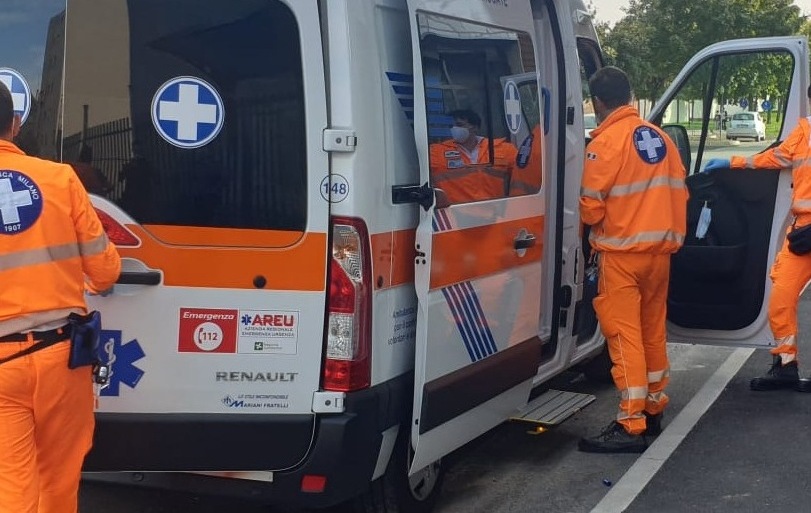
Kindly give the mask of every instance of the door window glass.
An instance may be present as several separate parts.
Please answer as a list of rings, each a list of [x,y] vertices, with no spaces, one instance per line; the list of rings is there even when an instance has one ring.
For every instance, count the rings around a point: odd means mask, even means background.
[[[432,186],[441,189],[451,204],[455,204],[536,193],[540,189],[542,180],[542,122],[539,107],[539,94],[532,40],[528,34],[512,30],[480,25],[435,15],[419,14],[420,43],[424,81],[430,153],[430,177]]]
[[[788,52],[765,52],[721,55],[708,60],[695,68],[665,109],[659,122],[664,125],[682,125],[688,132],[692,159],[691,174],[699,171],[709,158],[728,158],[733,155],[750,155],[763,150],[776,141],[782,129],[787,98],[789,94],[794,63],[793,58]]]
[[[584,136],[587,141],[591,138],[591,131],[597,127],[597,123],[594,108],[591,99],[588,82],[590,78],[602,65],[601,54],[599,49],[593,41],[581,38],[577,44],[579,58],[581,87],[583,102],[584,130]]]
[[[15,142],[26,154],[54,160],[59,158],[60,95],[63,75],[64,27],[66,0],[40,0],[35,2],[28,1],[4,2],[0,16],[0,80],[11,90],[16,112],[23,118],[24,122]]]

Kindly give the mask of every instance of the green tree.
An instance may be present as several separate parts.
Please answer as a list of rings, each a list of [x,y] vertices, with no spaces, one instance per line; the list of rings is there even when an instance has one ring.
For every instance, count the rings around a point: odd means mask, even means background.
[[[705,46],[723,40],[754,37],[798,34],[806,21],[791,0],[681,0],[677,2],[670,0],[631,0],[625,16],[606,33],[602,42],[608,62],[627,70],[638,97],[656,99],[690,57]],[[770,68],[760,67],[760,83],[773,83],[777,80],[763,78]]]

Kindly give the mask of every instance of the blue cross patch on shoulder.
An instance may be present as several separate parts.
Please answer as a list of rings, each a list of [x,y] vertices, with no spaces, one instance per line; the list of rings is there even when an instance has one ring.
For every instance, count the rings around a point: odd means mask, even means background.
[[[40,217],[43,207],[43,200],[39,186],[28,176],[18,171],[12,170],[1,170],[0,175],[0,216],[2,223],[0,234],[13,235],[29,229]]]
[[[633,134],[634,144],[636,150],[641,159],[649,164],[655,164],[660,162],[665,158],[667,151],[665,142],[658,132],[650,127],[646,126],[641,126],[636,128]]]

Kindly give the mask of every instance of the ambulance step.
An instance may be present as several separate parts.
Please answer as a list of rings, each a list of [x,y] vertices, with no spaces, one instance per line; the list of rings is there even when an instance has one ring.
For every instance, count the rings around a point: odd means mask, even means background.
[[[584,408],[597,398],[593,395],[551,389],[536,398],[528,404],[516,415],[510,418],[514,421],[519,421],[548,426],[554,426],[560,424],[577,412]]]

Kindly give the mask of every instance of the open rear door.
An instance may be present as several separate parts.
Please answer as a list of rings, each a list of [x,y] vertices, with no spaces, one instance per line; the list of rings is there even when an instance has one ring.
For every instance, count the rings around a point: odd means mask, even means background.
[[[417,256],[415,278],[419,302],[412,437],[414,452],[411,469],[415,472],[498,424],[526,403],[542,355],[538,336],[541,302],[541,271],[545,205],[542,193],[542,144],[537,83],[501,79],[536,72],[530,3],[501,4],[465,1],[409,0],[414,58],[415,92],[415,134],[420,159],[421,183],[431,186],[431,206],[422,212],[416,239]],[[470,156],[452,140],[450,129],[457,109],[471,109],[481,120],[478,135],[483,138]]]
[[[721,170],[709,176],[699,173],[709,159],[753,155],[785,139],[800,117],[807,115],[808,59],[807,41],[803,36],[729,41],[710,46],[690,60],[649,117],[662,126],[680,125],[687,130],[688,138],[678,137],[684,159],[689,155],[687,183],[691,196],[688,206],[688,226],[685,246],[673,257],[668,305],[669,341],[733,345],[764,346],[773,342],[767,319],[767,300],[771,286],[769,270],[782,243],[789,218],[792,170]],[[706,236],[698,237],[696,232],[699,214],[704,205],[712,210],[712,221]],[[750,126],[737,122],[743,119],[751,120]]]

